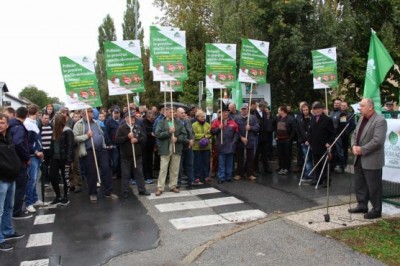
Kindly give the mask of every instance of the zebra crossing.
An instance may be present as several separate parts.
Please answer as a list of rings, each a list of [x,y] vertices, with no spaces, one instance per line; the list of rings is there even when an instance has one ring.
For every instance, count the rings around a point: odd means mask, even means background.
[[[53,232],[43,232],[41,233],[33,233],[28,236],[27,245],[26,243],[25,248],[29,249],[46,246],[51,246],[53,241]],[[32,225],[37,226],[49,224],[53,224],[55,221],[55,214],[37,214]],[[50,265],[50,258],[41,258],[43,259],[21,261],[20,266],[46,266]],[[50,209],[55,207],[49,206],[41,208],[45,209]]]
[[[221,191],[215,188],[201,188],[192,190],[182,191],[179,193],[165,192],[160,196],[156,197],[154,193],[146,198],[154,203],[154,207],[161,213],[166,213],[175,212],[178,217],[182,211],[211,208],[222,206],[235,205],[243,205],[243,208],[252,208],[241,200],[231,196],[221,196]],[[265,218],[267,214],[261,210],[255,209],[247,209],[243,210],[217,214],[205,215],[200,215],[188,217],[182,217],[170,219],[169,222],[178,230],[189,229],[208,226],[227,224],[248,222]],[[200,197],[205,195],[212,198],[206,199],[186,200],[190,197]],[[169,199],[174,202],[164,202]],[[163,201],[163,203],[158,203],[159,201]]]

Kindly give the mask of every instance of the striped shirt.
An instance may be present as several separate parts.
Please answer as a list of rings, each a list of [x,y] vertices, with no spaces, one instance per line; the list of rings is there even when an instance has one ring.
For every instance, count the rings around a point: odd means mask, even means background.
[[[43,150],[49,150],[51,145],[51,141],[53,132],[51,125],[46,125],[48,126],[42,125],[41,130],[41,138]]]

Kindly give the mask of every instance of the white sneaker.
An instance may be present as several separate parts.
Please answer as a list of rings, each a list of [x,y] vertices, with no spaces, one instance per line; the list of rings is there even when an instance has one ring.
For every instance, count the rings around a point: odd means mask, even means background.
[[[44,204],[41,200],[37,200],[33,205],[35,207],[45,206],[44,205]]]
[[[26,207],[26,210],[31,213],[35,213],[36,211],[36,209],[32,206],[34,205],[30,205]]]

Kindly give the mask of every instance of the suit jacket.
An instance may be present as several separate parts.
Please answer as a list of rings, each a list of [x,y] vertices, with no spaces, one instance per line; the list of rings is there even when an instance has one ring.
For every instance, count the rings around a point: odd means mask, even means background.
[[[335,134],[336,132],[334,128],[332,119],[324,114],[322,114],[317,122],[316,120],[317,116],[313,116],[311,119],[309,133],[307,137],[308,141],[311,146],[312,153],[315,154],[321,155],[325,153],[327,149],[325,144],[332,144],[335,138]]]
[[[362,168],[372,170],[380,169],[385,165],[384,158],[384,143],[386,138],[387,124],[386,120],[378,114],[374,113],[370,118],[364,128],[359,141],[360,141],[359,145],[362,151],[362,155],[358,157],[361,161]],[[358,122],[355,130],[353,133],[351,141],[352,146],[356,145],[356,140],[359,129],[360,126],[364,117],[361,117]]]
[[[264,110],[262,118],[257,110],[256,112],[255,110],[254,114],[257,119],[260,126],[259,135],[259,142],[264,142],[268,141],[270,135],[271,139],[274,131],[274,123],[273,118],[271,114],[268,117],[268,115]]]

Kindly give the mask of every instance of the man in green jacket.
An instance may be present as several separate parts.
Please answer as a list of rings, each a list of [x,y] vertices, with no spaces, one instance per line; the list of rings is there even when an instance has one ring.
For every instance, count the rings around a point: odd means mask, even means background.
[[[178,175],[183,144],[188,142],[186,130],[184,128],[182,123],[173,118],[174,110],[167,108],[165,110],[165,117],[157,125],[155,135],[158,141],[158,153],[160,156],[161,161],[160,165],[160,169],[157,187],[156,196],[160,196],[164,190],[168,167],[169,169],[169,182],[168,186],[171,192],[179,193],[179,189],[177,187]]]

